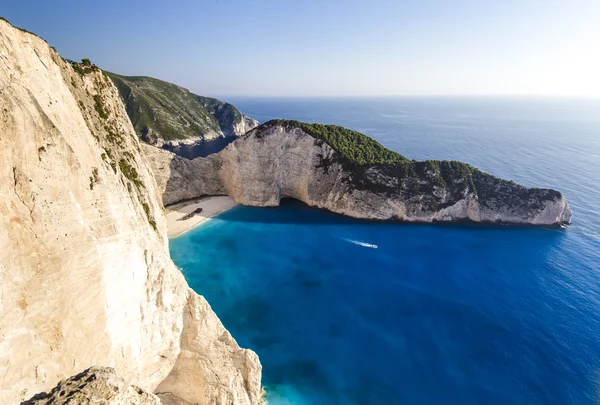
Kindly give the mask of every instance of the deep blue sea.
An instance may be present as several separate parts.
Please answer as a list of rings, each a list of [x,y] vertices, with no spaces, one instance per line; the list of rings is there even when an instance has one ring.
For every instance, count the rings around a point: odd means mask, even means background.
[[[464,161],[493,174],[530,186],[557,188],[567,196],[574,213],[573,225],[565,230],[474,226],[415,225],[358,221],[331,214],[288,201],[278,208],[237,207],[170,242],[172,256],[196,291],[205,296],[241,346],[252,348],[260,355],[269,404],[598,404],[600,395],[600,100],[445,98],[380,99],[228,99],[247,114],[263,122],[274,117],[343,125],[370,135],[388,147],[414,159],[451,159]]]

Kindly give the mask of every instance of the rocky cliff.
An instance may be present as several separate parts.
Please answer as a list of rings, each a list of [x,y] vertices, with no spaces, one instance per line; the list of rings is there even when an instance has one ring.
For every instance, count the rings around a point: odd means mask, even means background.
[[[128,384],[116,374],[115,369],[103,367],[92,367],[61,382],[49,392],[38,393],[20,405],[57,405],[80,404],[126,405],[160,405],[161,401],[156,395],[147,392],[136,386]]]
[[[228,194],[241,204],[253,206],[277,206],[282,198],[291,197],[310,205],[356,218],[418,222],[436,222],[467,221],[491,223],[532,225],[558,225],[571,223],[571,211],[565,197],[556,190],[525,188],[513,182],[500,179],[460,162],[450,161],[412,161],[386,148],[362,134],[339,127],[310,124],[291,121],[274,120],[260,126],[234,142],[218,154],[189,161],[149,146],[143,147],[155,172],[165,204],[206,194]]]
[[[166,225],[155,181],[142,155],[139,140],[129,120],[118,92],[109,78],[94,66],[71,65],[43,40],[0,19],[0,213],[0,404],[15,404],[40,391],[48,391],[60,380],[93,366],[112,366],[124,381],[156,394],[167,404],[256,404],[260,399],[260,365],[254,352],[240,348],[225,329],[204,299],[192,292],[169,256]]]
[[[107,73],[118,88],[121,96],[126,106],[127,112],[138,135],[145,141],[160,147],[166,144],[173,145],[192,144],[197,142],[211,140],[221,137],[240,136],[259,125],[257,121],[241,113],[235,106],[212,98],[195,95],[186,89],[171,83],[148,77],[130,77]]]

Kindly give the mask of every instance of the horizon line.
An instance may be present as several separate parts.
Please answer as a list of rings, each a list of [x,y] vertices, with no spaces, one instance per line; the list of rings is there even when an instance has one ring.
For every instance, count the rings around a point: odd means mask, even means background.
[[[535,98],[558,99],[573,99],[600,100],[600,95],[567,95],[553,94],[549,95],[543,94],[409,94],[387,95],[233,95],[218,95],[204,96],[215,98],[236,98],[261,99],[313,99],[317,98],[328,99],[355,98],[353,99],[378,98]]]

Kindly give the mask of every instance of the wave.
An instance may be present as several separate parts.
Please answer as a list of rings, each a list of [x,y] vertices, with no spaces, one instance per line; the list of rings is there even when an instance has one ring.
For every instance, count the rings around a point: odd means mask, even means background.
[[[361,246],[370,248],[377,249],[378,247],[377,245],[351,239],[345,238],[341,238],[344,240],[351,243]]]

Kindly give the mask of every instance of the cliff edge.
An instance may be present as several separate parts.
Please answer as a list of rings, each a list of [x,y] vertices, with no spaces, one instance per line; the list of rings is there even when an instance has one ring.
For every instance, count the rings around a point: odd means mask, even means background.
[[[500,179],[461,162],[451,161],[412,161],[360,133],[336,126],[304,123],[295,121],[272,120],[251,131],[217,154],[189,161],[149,146],[143,148],[155,173],[165,204],[209,194],[228,194],[241,204],[252,206],[277,206],[282,198],[295,198],[309,205],[356,218],[430,223],[464,221],[501,224],[545,226],[557,226],[570,223],[572,214],[568,202],[560,192],[550,189],[527,188],[510,181]]]
[[[259,125],[257,121],[241,113],[236,107],[213,98],[199,96],[180,86],[153,78],[138,76],[124,76],[111,73],[107,73],[117,87],[125,105],[128,114],[137,133],[144,141],[159,147],[166,145],[181,145],[213,140],[220,137],[235,137],[240,136]]]
[[[93,366],[111,366],[125,382],[157,395],[165,404],[212,403],[257,404],[260,400],[261,368],[256,354],[237,345],[204,299],[193,292],[169,257],[166,223],[155,180],[141,152],[140,142],[131,124],[117,90],[109,78],[93,65],[71,65],[42,39],[0,20],[0,204],[0,404],[16,404],[41,391],[48,391],[60,380]]]

